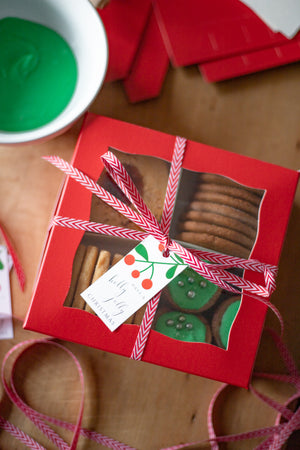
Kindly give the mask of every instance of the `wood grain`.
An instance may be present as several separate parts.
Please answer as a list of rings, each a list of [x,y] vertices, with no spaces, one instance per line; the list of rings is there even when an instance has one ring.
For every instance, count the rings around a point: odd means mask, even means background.
[[[106,83],[91,107],[90,111],[185,137],[293,169],[300,168],[300,63],[217,84],[205,84],[196,67],[170,69],[160,97],[153,100],[134,105],[128,103],[121,82]],[[152,365],[133,361],[114,355],[70,343],[63,343],[77,355],[83,367],[86,381],[84,425],[142,450],[153,450],[185,442],[197,441],[207,438],[206,416],[209,402],[219,383]],[[9,231],[25,270],[27,279],[25,291],[20,292],[15,273],[11,275],[13,310],[15,315],[24,319],[29,304],[51,216],[63,178],[62,174],[42,159],[42,155],[56,154],[70,162],[81,124],[80,119],[67,133],[46,143],[12,147],[0,147],[0,220]],[[56,350],[38,348],[27,354],[17,367],[17,386],[30,405],[45,413],[70,421],[75,421],[80,398],[78,379],[72,363],[63,353]],[[300,338],[299,331],[300,307],[299,296],[300,288],[299,265],[300,257],[299,232],[300,210],[300,190],[298,189],[283,250],[279,269],[278,286],[272,300],[282,313],[286,325],[285,340],[299,366],[300,360]],[[275,413],[259,402],[248,391],[230,387],[219,400],[216,412],[216,424],[218,433],[234,433],[274,424]],[[36,439],[49,450],[53,447],[4,396],[1,390],[1,414]],[[261,371],[280,372],[284,370],[277,352],[268,335],[263,333],[255,368]],[[291,389],[270,381],[255,380],[257,388],[281,401],[288,397]],[[1,342],[0,351],[1,359],[12,344],[36,335],[25,331],[16,323],[14,340]],[[0,448],[4,450],[25,448],[5,432],[0,431]],[[228,449],[252,449],[257,442],[250,441],[226,445]],[[81,439],[77,449],[96,449],[100,446]],[[278,324],[272,313],[268,313],[266,325],[278,328]],[[61,433],[70,442],[70,432]]]

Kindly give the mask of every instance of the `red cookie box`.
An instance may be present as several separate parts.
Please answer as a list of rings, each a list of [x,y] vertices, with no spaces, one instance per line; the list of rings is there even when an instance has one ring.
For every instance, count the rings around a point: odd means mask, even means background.
[[[83,310],[63,306],[69,289],[73,262],[77,248],[83,237],[84,231],[54,226],[49,231],[31,303],[24,325],[26,329],[34,330],[49,335],[125,356],[130,357],[139,329],[138,325],[125,323],[112,333],[97,316]],[[182,168],[195,172],[218,174],[229,178],[243,185],[264,191],[259,210],[259,216],[257,234],[251,253],[251,258],[277,266],[298,180],[298,172],[191,141],[187,141],[187,145]],[[252,371],[267,309],[263,303],[243,294],[241,305],[231,329],[229,343],[226,350],[214,345],[205,343],[185,342],[170,338],[152,329],[146,345],[142,360],[148,362],[244,387],[248,386]],[[112,119],[87,113],[72,160],[72,164],[96,181],[104,169],[100,157],[110,147],[129,154],[150,155],[171,162],[175,140],[174,136]],[[92,194],[78,183],[67,176],[54,214],[89,221],[92,198]],[[244,278],[259,284],[264,282],[261,275],[245,270]]]

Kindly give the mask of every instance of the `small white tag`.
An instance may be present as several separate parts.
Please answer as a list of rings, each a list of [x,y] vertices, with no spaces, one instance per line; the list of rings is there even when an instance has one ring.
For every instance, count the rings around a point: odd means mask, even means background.
[[[168,257],[163,257],[161,246],[158,240],[149,236],[132,250],[126,256],[110,269],[81,294],[83,298],[110,330],[113,331],[123,323],[175,277],[183,271],[188,265],[172,251]]]
[[[9,339],[13,338],[13,325],[12,320],[11,297],[10,287],[9,272],[10,269],[9,264],[9,257],[6,246],[0,244],[0,339]]]

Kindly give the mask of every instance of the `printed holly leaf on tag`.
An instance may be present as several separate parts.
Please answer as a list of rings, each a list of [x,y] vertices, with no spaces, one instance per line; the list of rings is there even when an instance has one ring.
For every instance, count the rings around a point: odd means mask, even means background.
[[[184,263],[183,259],[180,257],[175,253],[174,252],[174,256],[178,261],[180,263]]]
[[[171,267],[167,270],[166,274],[166,278],[168,279],[172,279],[174,275],[177,268],[177,265],[175,265]]]
[[[4,266],[1,260],[0,261],[0,270],[3,270],[4,268]]]
[[[147,261],[148,261],[149,257],[148,258],[148,253],[146,248],[143,244],[139,244],[135,249],[137,253],[141,256]]]

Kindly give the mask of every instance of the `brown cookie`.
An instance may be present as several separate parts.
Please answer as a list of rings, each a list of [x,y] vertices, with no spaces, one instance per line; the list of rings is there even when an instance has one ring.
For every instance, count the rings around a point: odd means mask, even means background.
[[[182,222],[187,221],[191,221],[199,223],[217,225],[228,228],[243,234],[249,238],[254,241],[256,237],[256,230],[244,223],[237,219],[219,214],[218,213],[192,210],[189,210],[182,218]]]
[[[85,302],[80,294],[86,289],[90,286],[92,279],[96,263],[98,257],[99,251],[97,247],[92,245],[88,245],[86,251],[78,279],[77,284],[72,303],[72,307],[78,308],[83,310],[85,306]]]
[[[220,193],[231,196],[231,197],[241,199],[247,201],[256,206],[259,207],[262,198],[262,194],[251,191],[238,186],[236,187],[223,184],[203,182],[199,184],[198,189],[199,192],[211,192]]]
[[[261,198],[263,191],[252,188],[241,184],[229,178],[222,175],[215,174],[209,173],[201,173],[199,176],[199,183],[200,183],[204,182],[217,184],[225,186],[235,187],[239,187],[239,188],[252,193],[256,195],[260,198]]]
[[[86,251],[86,246],[82,244],[81,243],[78,247],[74,257],[72,271],[70,286],[66,297],[64,302],[64,306],[71,306],[73,301],[74,296],[78,280]]]
[[[247,249],[251,250],[253,244],[253,240],[244,234],[239,232],[222,226],[211,224],[204,223],[193,221],[184,221],[181,225],[181,231],[184,232],[205,233],[220,237],[231,241],[241,245]]]
[[[100,252],[94,268],[93,276],[91,281],[91,285],[93,283],[103,275],[109,268],[111,255],[109,251],[105,250],[100,250]],[[95,314],[92,308],[86,303],[85,304],[85,311]]]
[[[124,257],[124,255],[117,253],[113,255],[112,261],[111,265],[113,266],[118,262]]]
[[[194,196],[194,200],[197,201],[213,203],[230,206],[238,210],[245,212],[253,217],[257,218],[258,212],[258,206],[254,205],[248,201],[225,194],[218,192],[203,192],[199,189]]]
[[[251,251],[247,248],[230,240],[211,234],[206,233],[202,233],[188,232],[186,231],[181,233],[177,237],[177,239],[192,244],[221,253],[246,259],[248,259],[250,255]]]
[[[108,269],[110,265],[110,261],[111,255],[109,251],[105,250],[101,250],[98,257],[95,267],[92,279],[92,283],[94,282],[104,274]]]
[[[231,206],[226,205],[218,203],[211,202],[197,201],[192,201],[190,205],[190,209],[192,210],[204,212],[211,212],[215,213],[238,220],[243,223],[251,227],[255,230],[257,229],[257,218],[256,218],[249,214],[244,211],[239,210]]]
[[[147,302],[146,304],[142,306],[139,310],[136,311],[132,318],[131,324],[132,323],[138,325],[140,325],[144,316],[147,306]]]

